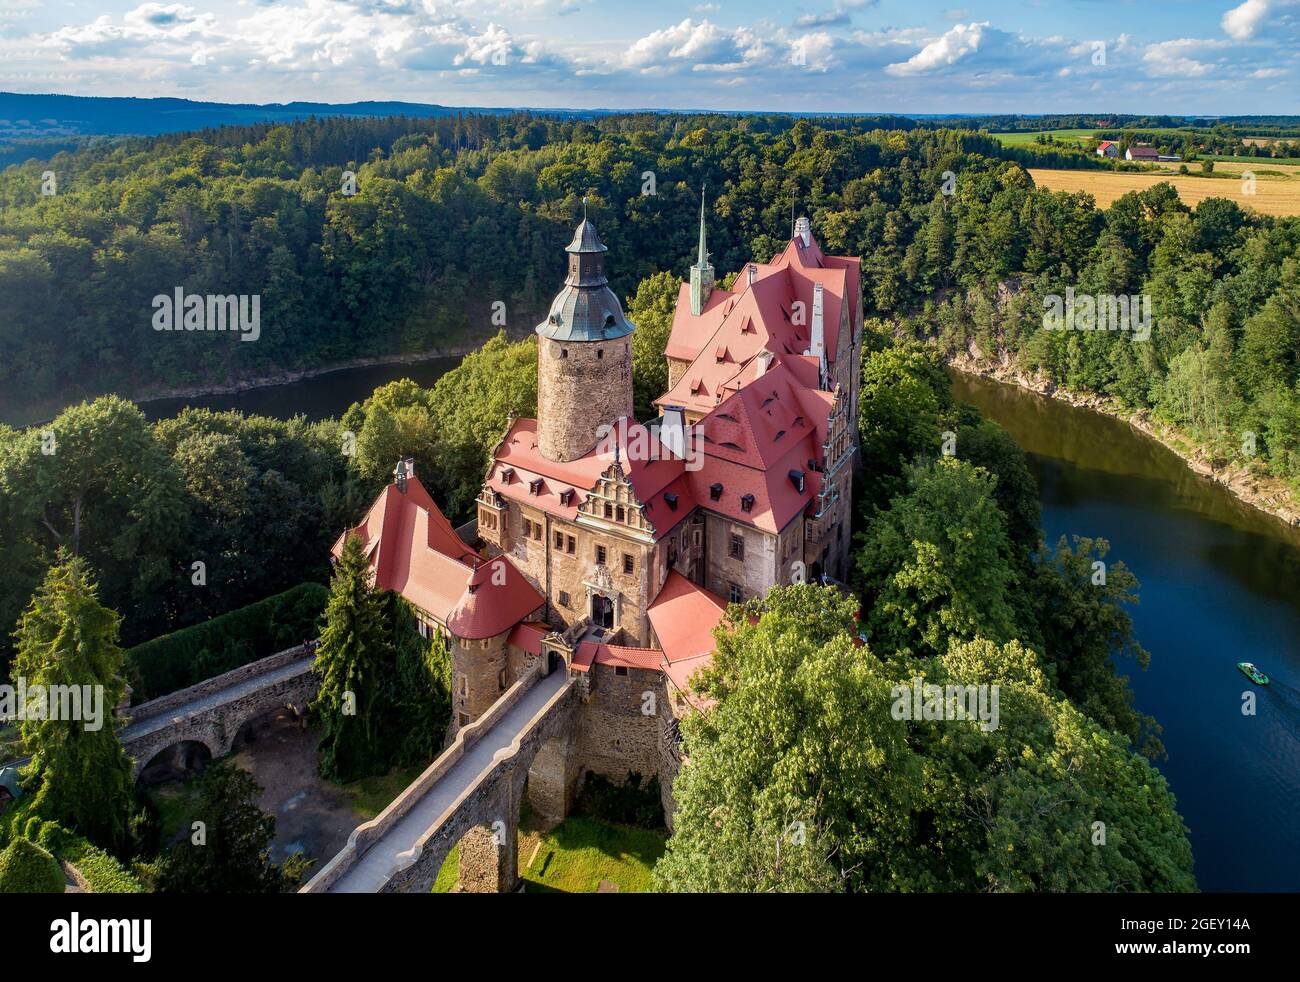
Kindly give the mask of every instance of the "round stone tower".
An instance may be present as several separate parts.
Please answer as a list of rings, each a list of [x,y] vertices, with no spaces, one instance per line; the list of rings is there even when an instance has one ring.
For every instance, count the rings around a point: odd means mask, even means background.
[[[608,249],[601,243],[593,224],[584,217],[566,251],[569,255],[566,283],[552,304],[546,320],[538,325],[538,446],[545,458],[564,463],[582,457],[598,443],[600,427],[633,413],[631,334],[635,326],[626,320],[616,295],[609,289],[604,272],[604,254]]]

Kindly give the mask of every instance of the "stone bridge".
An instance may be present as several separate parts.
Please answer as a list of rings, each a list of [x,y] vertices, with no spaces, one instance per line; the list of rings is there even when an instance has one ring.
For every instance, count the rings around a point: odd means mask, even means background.
[[[230,752],[240,728],[250,720],[282,706],[306,707],[317,691],[318,681],[312,671],[313,656],[300,645],[167,695],[128,709],[129,724],[118,733],[128,755],[133,758],[133,777],[138,778],[143,770],[160,752],[185,741],[203,744],[214,759]]]
[[[519,809],[530,767],[541,749],[555,738],[568,738],[580,692],[564,670],[541,676],[541,665],[532,668],[476,721],[460,729],[453,743],[383,813],[354,831],[345,847],[300,890],[305,893],[344,892],[429,892],[451,849],[460,842],[461,887],[478,892],[510,892],[518,885],[517,828]]]

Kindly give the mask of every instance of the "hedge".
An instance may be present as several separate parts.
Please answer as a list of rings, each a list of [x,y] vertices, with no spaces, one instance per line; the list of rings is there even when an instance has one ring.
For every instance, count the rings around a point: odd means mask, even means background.
[[[317,635],[317,624],[328,599],[328,588],[308,581],[280,594],[203,622],[143,643],[125,651],[128,676],[133,688],[133,702],[137,703],[168,694],[279,651]]]
[[[53,821],[43,821],[35,815],[26,822],[24,829],[25,840],[17,838],[13,841],[34,841],[45,851],[75,867],[92,893],[137,893],[146,892],[142,884],[114,857],[82,837]],[[60,869],[60,890],[62,890],[63,875]]]
[[[65,886],[64,874],[57,860],[47,851],[28,839],[17,836],[0,854],[0,894],[23,893],[63,893]]]

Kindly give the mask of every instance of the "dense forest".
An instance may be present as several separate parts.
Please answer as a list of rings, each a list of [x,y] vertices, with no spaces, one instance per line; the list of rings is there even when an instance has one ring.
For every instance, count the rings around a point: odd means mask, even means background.
[[[357,358],[446,348],[488,337],[501,325],[522,334],[540,317],[562,268],[561,252],[585,197],[610,251],[613,287],[628,296],[643,278],[666,269],[682,276],[693,252],[695,199],[702,187],[710,200],[714,264],[725,271],[772,251],[787,232],[792,207],[809,213],[826,248],[865,258],[869,311],[891,315],[951,286],[994,288],[998,279],[1065,260],[1065,268],[1095,244],[1088,237],[1101,217],[1088,200],[1036,192],[1020,166],[1110,166],[1071,149],[1049,146],[1003,147],[994,137],[969,131],[914,129],[903,119],[624,115],[585,120],[466,114],[437,118],[317,119],[116,141],[0,172],[0,340],[8,355],[0,365],[0,419],[31,423],[80,398],[108,392],[131,395],[307,369]],[[260,297],[260,337],[250,344],[231,333],[154,330],[154,298],[179,289],[191,295]],[[1237,212],[1230,222],[1243,231],[1270,227],[1271,223]],[[1014,214],[993,214],[1000,190],[1017,197]],[[945,172],[959,175],[955,196],[944,195]],[[1057,212],[1088,218],[1057,227],[1051,219]]]

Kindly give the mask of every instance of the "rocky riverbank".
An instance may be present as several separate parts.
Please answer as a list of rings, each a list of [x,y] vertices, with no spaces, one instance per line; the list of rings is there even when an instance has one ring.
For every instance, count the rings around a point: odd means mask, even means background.
[[[962,373],[984,377],[1032,391],[1079,408],[1089,409],[1126,422],[1133,428],[1161,444],[1181,458],[1193,472],[1222,486],[1243,502],[1291,526],[1300,527],[1300,500],[1282,481],[1238,463],[1216,458],[1187,435],[1152,419],[1148,410],[1136,411],[1124,408],[1111,398],[1089,393],[1076,393],[1063,388],[1048,379],[1023,372],[1011,359],[995,360],[960,353],[946,358],[950,367]]]

